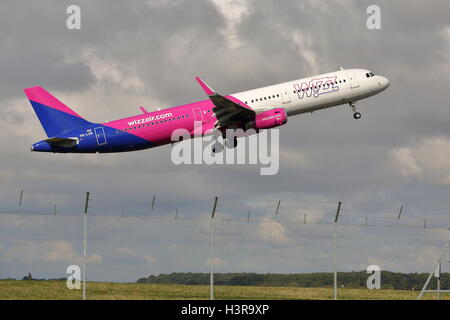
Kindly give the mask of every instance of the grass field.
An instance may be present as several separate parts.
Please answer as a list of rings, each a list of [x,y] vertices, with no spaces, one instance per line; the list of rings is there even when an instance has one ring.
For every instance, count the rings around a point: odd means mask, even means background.
[[[209,299],[209,286],[170,285],[158,284],[87,282],[87,299],[131,299],[136,300],[149,299],[153,300],[186,299]],[[274,287],[228,286],[215,286],[215,299],[333,299],[333,288],[308,288]],[[10,280],[0,280],[0,299],[30,299],[34,300],[51,299],[81,299],[82,290],[71,290],[67,289],[65,281],[32,281]],[[416,299],[419,291],[383,290],[349,289],[340,288],[338,292],[338,299],[376,299],[395,300]],[[427,293],[423,298],[427,299],[436,299],[436,294]],[[450,294],[441,294],[441,299],[450,299]]]

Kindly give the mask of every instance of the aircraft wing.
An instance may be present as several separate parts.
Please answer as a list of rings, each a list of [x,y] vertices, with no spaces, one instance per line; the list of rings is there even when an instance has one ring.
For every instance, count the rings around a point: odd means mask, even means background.
[[[208,86],[203,80],[198,77],[195,78],[205,92],[210,98],[214,105],[213,111],[216,117],[217,121],[215,125],[215,128],[219,129],[227,126],[228,124],[238,122],[247,122],[254,119],[256,115],[255,111],[243,102],[231,96],[223,96],[217,93]]]

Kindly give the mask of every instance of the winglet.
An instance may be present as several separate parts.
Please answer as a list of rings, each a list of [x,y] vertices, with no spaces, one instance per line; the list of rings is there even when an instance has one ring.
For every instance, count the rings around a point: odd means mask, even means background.
[[[195,77],[196,80],[200,85],[204,91],[208,96],[214,95],[215,94],[214,90],[209,87],[200,77]]]

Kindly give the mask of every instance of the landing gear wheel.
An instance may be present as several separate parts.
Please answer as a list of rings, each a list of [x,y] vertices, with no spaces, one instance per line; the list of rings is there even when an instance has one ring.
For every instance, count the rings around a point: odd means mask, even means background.
[[[223,151],[224,147],[221,143],[217,142],[212,146],[212,152],[215,153],[219,153]]]
[[[361,115],[358,111],[357,113],[356,106],[356,102],[350,102],[349,105],[352,109],[352,110],[354,113],[353,115],[354,119],[360,119],[361,117]]]
[[[360,119],[361,117],[361,113],[357,112],[356,111],[353,115],[354,119]]]
[[[231,149],[234,148],[236,148],[238,144],[237,137],[235,136],[231,139],[227,139],[225,144],[226,144],[227,147]]]

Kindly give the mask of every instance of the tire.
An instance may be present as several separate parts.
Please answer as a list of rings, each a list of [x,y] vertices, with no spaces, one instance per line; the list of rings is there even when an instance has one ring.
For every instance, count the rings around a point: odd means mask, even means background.
[[[355,112],[353,116],[355,120],[356,119],[360,119],[361,117],[361,113],[357,112]]]
[[[212,152],[215,153],[219,153],[223,151],[224,147],[221,143],[216,142],[212,147]]]
[[[233,137],[233,138],[232,142],[231,139],[227,139],[225,143],[227,148],[233,149],[231,148],[236,148],[238,144],[237,137]]]

